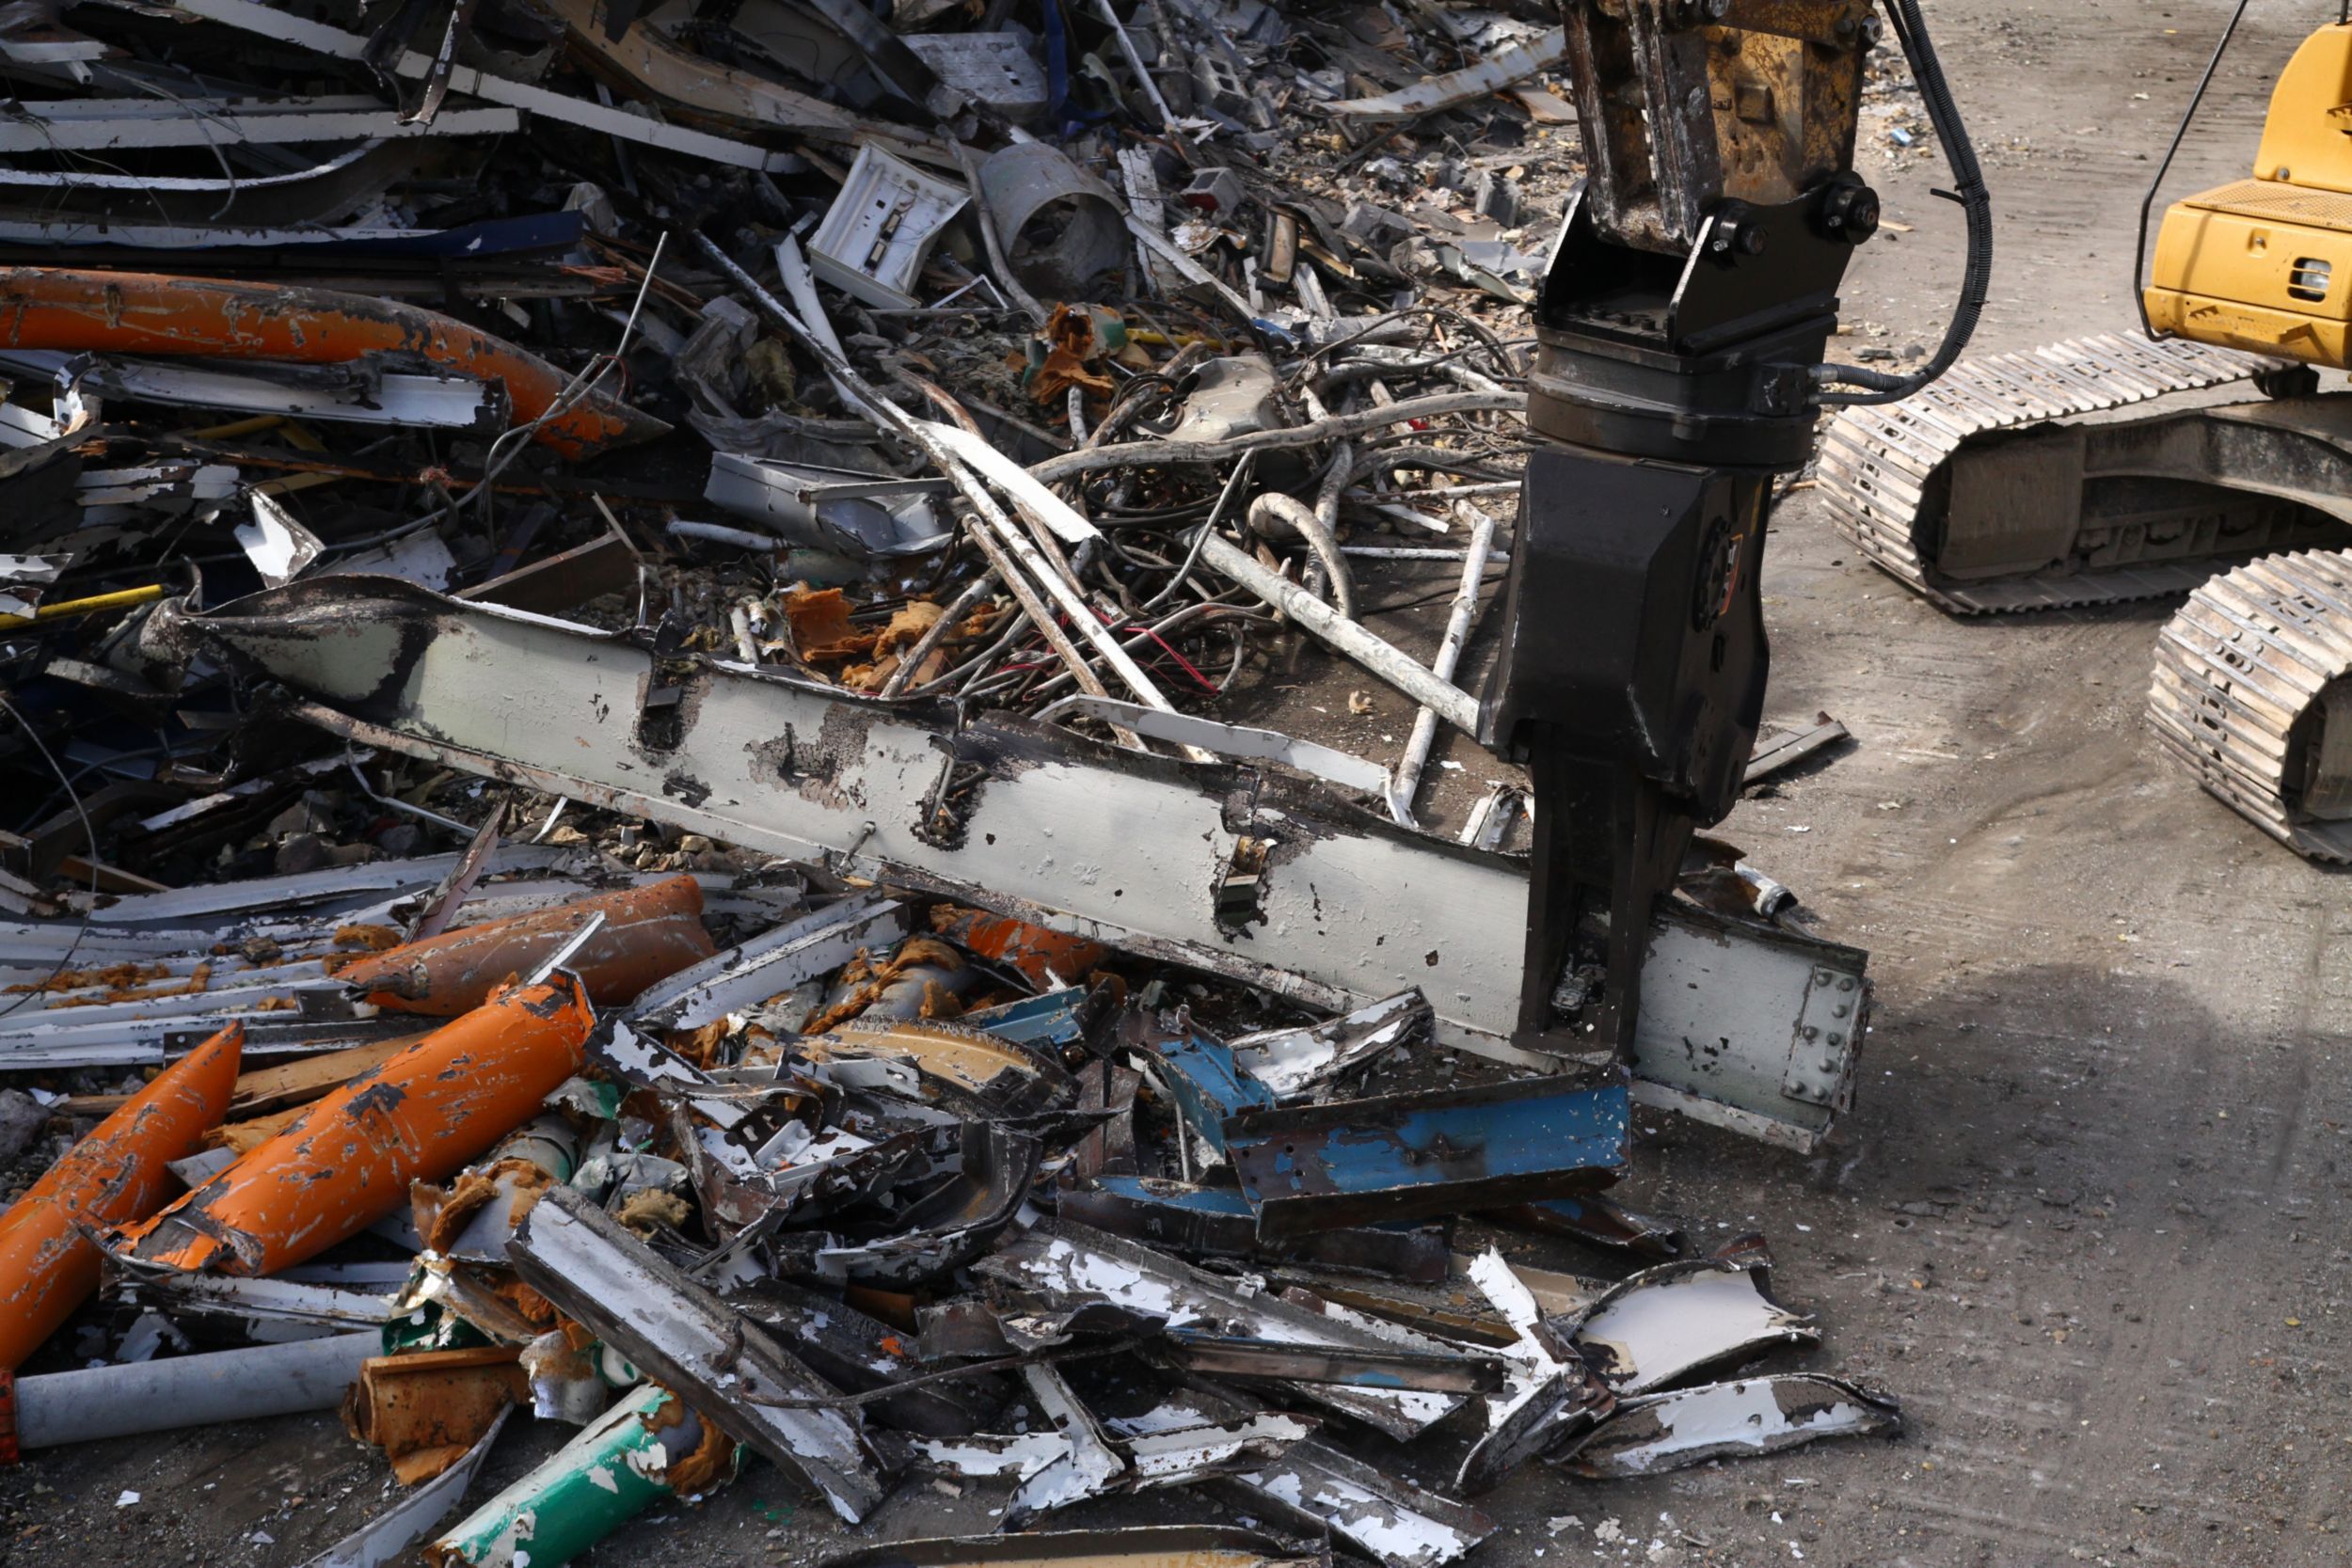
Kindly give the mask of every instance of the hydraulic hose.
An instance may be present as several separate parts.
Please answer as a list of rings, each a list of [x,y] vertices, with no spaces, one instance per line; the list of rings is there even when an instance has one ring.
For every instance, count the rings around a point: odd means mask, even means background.
[[[1812,402],[1818,406],[1883,404],[1908,397],[1939,378],[1959,357],[1973,336],[1988,298],[1993,268],[1993,226],[1991,201],[1977,157],[1915,0],[1883,0],[1888,17],[1912,70],[1954,179],[1955,190],[1935,193],[1956,201],[1963,208],[1966,229],[1966,259],[1958,300],[1938,350],[1919,370],[1900,376],[1852,366],[1828,364],[1816,368]]]

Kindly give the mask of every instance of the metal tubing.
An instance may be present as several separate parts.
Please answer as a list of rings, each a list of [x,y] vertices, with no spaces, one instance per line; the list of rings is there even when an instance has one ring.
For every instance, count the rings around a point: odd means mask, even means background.
[[[1268,570],[1248,553],[1220,537],[1212,535],[1203,541],[1203,559],[1216,570],[1226,575],[1398,690],[1428,708],[1453,726],[1474,735],[1478,730],[1479,703],[1403,654],[1391,644],[1345,619],[1303,588]]]
[[[310,1259],[405,1205],[413,1180],[445,1180],[533,1115],[547,1095],[580,1068],[595,1015],[578,980],[562,974],[548,984],[513,987],[319,1101],[296,1123],[149,1220],[113,1232],[109,1244],[145,1262],[235,1275],[267,1275]]]
[[[367,1332],[35,1376],[16,1380],[14,1393],[18,1442],[27,1449],[335,1408],[365,1361],[381,1351],[381,1334]]]
[[[99,1287],[101,1251],[80,1229],[145,1219],[172,1187],[167,1164],[195,1151],[202,1134],[220,1122],[235,1087],[243,1037],[242,1027],[232,1022],[144,1088],[75,1146],[0,1217],[0,1373],[20,1365]]]
[[[1450,682],[1464,648],[1476,610],[1496,524],[1490,514],[1463,502],[1456,509],[1471,517],[1473,526],[1460,583],[1430,673],[1437,678]],[[1436,736],[1439,715],[1430,706],[1423,704],[1417,716],[1414,728],[1393,776],[1388,804],[1391,818],[1404,827],[1417,826],[1412,806],[1421,777]]]

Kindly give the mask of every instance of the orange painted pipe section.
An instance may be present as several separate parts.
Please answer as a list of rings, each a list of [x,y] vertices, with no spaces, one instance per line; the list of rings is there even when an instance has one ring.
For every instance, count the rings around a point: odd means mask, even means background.
[[[448,1179],[540,1110],[544,1098],[581,1067],[595,1014],[576,980],[561,973],[547,984],[503,989],[486,1003],[316,1102],[302,1120],[145,1222],[118,1228],[107,1240],[118,1254],[179,1268],[245,1275],[273,1275],[359,1232],[406,1202],[412,1180]]]
[[[461,373],[503,384],[515,424],[528,424],[553,409],[571,377],[556,367],[506,341],[445,315],[389,300],[327,290],[165,275],[35,267],[0,268],[0,344],[19,348],[341,364],[383,352],[414,355]],[[534,437],[568,458],[582,458],[609,447],[655,438],[669,426],[599,389],[581,398],[539,427]]]
[[[203,1134],[221,1120],[235,1088],[243,1041],[242,1026],[231,1023],[169,1068],[70,1149],[0,1219],[0,1371],[15,1370],[98,1288],[103,1256],[76,1224],[103,1227],[139,1220],[153,1212],[170,1187],[167,1164],[197,1151]]]
[[[596,912],[603,912],[607,924],[564,966],[585,981],[591,1000],[601,1006],[626,1004],[656,983],[715,954],[715,945],[700,919],[703,894],[692,876],[681,877],[463,928],[362,958],[335,971],[338,976],[373,1005],[391,1010],[442,1017],[458,1016],[478,1006],[495,986],[513,975],[531,971]]]

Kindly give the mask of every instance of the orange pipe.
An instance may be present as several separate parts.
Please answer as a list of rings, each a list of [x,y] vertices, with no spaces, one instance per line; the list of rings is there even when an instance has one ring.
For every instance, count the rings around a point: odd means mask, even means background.
[[[242,1026],[232,1022],[165,1071],[77,1143],[0,1218],[0,1371],[13,1371],[94,1291],[100,1283],[102,1254],[77,1226],[101,1227],[142,1219],[153,1212],[168,1187],[167,1163],[197,1151],[203,1134],[221,1120],[234,1089],[243,1041]]]
[[[405,353],[504,387],[515,424],[528,424],[551,411],[570,378],[559,369],[515,345],[448,316],[395,301],[321,289],[165,275],[34,267],[0,268],[0,343],[19,348],[341,364],[373,354]],[[570,459],[664,435],[669,426],[601,390],[590,392],[537,428],[535,438]]]
[[[272,1275],[356,1234],[406,1202],[413,1180],[446,1180],[538,1111],[545,1097],[581,1067],[594,1012],[576,980],[561,973],[549,983],[501,989],[487,1003],[316,1102],[301,1121],[145,1222],[119,1227],[106,1240],[115,1252],[167,1266],[245,1275]]]
[[[452,1018],[478,1007],[493,987],[512,975],[532,970],[596,911],[605,914],[606,925],[564,966],[585,981],[591,1001],[601,1006],[624,1005],[662,979],[714,955],[716,948],[701,920],[702,892],[692,876],[680,877],[450,932],[358,958],[335,973],[371,1004],[397,1011]]]

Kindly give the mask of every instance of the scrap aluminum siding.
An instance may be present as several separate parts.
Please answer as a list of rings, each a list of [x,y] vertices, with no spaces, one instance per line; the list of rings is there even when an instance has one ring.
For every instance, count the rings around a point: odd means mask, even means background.
[[[299,581],[185,620],[200,636],[297,690],[309,718],[336,733],[787,857],[825,861],[834,870],[944,895],[1149,957],[1195,965],[1321,1008],[1343,1012],[1418,987],[1436,1008],[1438,1043],[1534,1067],[1559,1064],[1509,1044],[1518,1013],[1527,898],[1526,863],[1405,831],[1309,786],[1240,768],[1143,756],[1008,720],[950,733],[948,709],[880,703],[771,672],[704,660],[658,722],[640,722],[649,692],[675,680],[627,637],[502,607],[459,602],[387,578]],[[1641,1097],[1799,1149],[1810,1148],[1848,1096],[1867,992],[1862,952],[1661,901],[1645,983]],[[1253,923],[1239,936],[1220,921],[1217,892],[1244,837],[1270,842]],[[951,833],[937,832],[930,803],[952,768],[983,771]],[[1796,1066],[1839,1064],[1788,1091]]]
[[[1766,1287],[1767,1271],[1732,1259],[1676,1261],[1638,1273],[1605,1292],[1577,1325],[1573,1337],[1588,1363],[1622,1395],[1638,1395],[1657,1390],[1705,1366],[1742,1359],[1779,1344],[1810,1345],[1820,1338],[1805,1315],[1791,1311],[1772,1298]]]

